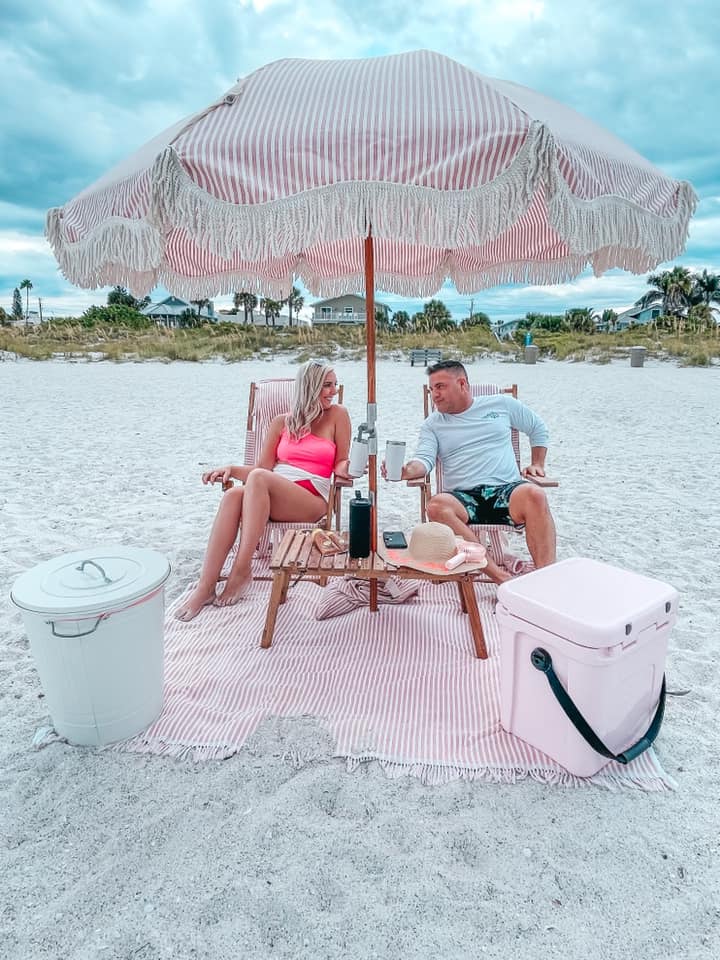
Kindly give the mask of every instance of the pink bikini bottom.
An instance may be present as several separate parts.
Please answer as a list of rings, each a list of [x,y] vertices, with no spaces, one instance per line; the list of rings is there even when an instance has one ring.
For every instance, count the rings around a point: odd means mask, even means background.
[[[321,497],[321,495],[316,489],[310,480],[306,479],[300,479],[298,480],[292,481],[299,486],[307,490],[316,496]]]

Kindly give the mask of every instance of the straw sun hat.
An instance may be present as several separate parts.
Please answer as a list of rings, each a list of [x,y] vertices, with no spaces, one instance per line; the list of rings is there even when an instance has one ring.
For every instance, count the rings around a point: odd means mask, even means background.
[[[456,536],[450,527],[442,523],[434,522],[419,523],[413,530],[407,548],[387,548],[382,542],[378,544],[378,553],[387,563],[400,567],[407,567],[440,576],[450,576],[455,574],[481,570],[485,566],[485,562],[466,562],[448,571],[444,562],[458,553]]]

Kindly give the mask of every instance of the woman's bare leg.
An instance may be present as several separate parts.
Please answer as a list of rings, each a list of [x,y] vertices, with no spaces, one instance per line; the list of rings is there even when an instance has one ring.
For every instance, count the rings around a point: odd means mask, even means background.
[[[214,602],[216,584],[226,558],[235,541],[243,511],[244,487],[234,486],[223,495],[212,527],[198,585],[185,603],[175,614],[177,619],[187,621],[193,619],[203,607]]]
[[[223,591],[215,602],[221,606],[234,604],[239,600],[251,582],[251,560],[257,544],[269,520],[315,523],[326,513],[327,505],[325,501],[297,484],[268,470],[255,469],[249,476],[245,486],[241,535],[237,553]]]

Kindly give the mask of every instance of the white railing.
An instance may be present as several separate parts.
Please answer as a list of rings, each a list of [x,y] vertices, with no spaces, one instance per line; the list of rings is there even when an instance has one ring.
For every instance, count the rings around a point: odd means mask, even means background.
[[[366,320],[366,316],[365,312],[360,313],[358,312],[348,313],[341,310],[335,310],[324,313],[318,312],[313,316],[313,324],[330,323],[343,323],[364,324]]]

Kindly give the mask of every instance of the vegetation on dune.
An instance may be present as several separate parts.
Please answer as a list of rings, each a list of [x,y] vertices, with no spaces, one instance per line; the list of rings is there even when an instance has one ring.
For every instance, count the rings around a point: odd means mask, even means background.
[[[330,359],[359,359],[365,355],[365,325],[301,325],[275,326],[282,306],[288,303],[291,319],[303,307],[303,298],[294,286],[287,301],[277,301],[240,291],[234,295],[235,314],[245,322],[212,322],[200,313],[209,301],[197,300],[178,319],[179,327],[163,327],[142,312],[149,299],[137,300],[121,286],[109,292],[106,305],[89,307],[80,318],[55,319],[34,324],[27,324],[30,280],[23,280],[14,291],[11,315],[0,309],[0,350],[25,358],[82,357],[120,361],[135,360],[237,361],[254,357],[291,356],[301,361],[316,355]],[[440,348],[445,356],[468,360],[493,355],[521,361],[527,337],[538,347],[540,357],[608,363],[613,357],[626,355],[631,346],[645,346],[649,356],[678,359],[687,366],[708,366],[720,360],[720,333],[716,305],[720,303],[720,276],[676,267],[648,278],[650,289],[635,305],[640,309],[655,308],[651,322],[618,330],[618,315],[612,309],[597,313],[586,307],[573,308],[558,316],[528,312],[508,339],[500,338],[486,313],[474,312],[457,325],[444,302],[433,298],[412,316],[400,309],[390,316],[380,309],[376,314],[378,356],[401,356],[414,348]],[[264,327],[254,324],[257,310],[266,317]],[[20,289],[27,291],[24,317]]]
[[[55,320],[27,327],[3,327],[0,331],[0,350],[31,359],[84,357],[117,361],[136,360],[168,360],[203,361],[214,359],[237,361],[255,357],[288,356],[301,361],[315,356],[330,359],[361,359],[365,354],[365,325],[325,325],[314,327],[261,327],[231,323],[205,323],[198,327],[170,329],[150,323],[143,316],[120,319],[120,310],[111,319],[104,308],[91,308],[84,317]],[[705,366],[720,358],[720,341],[716,335],[638,327],[618,333],[594,333],[545,330],[533,327],[533,340],[543,357],[561,360],[585,360],[602,363],[627,354],[631,346],[645,346],[649,356],[680,359],[686,365]],[[377,356],[404,357],[411,348],[440,348],[446,358],[456,357],[467,361],[493,355],[512,361],[523,359],[524,331],[518,330],[511,339],[499,341],[485,324],[430,331],[383,329],[377,331]],[[106,315],[100,322],[88,323],[98,309]]]

